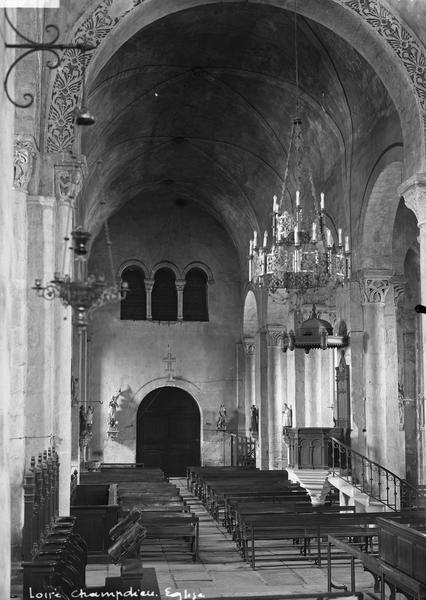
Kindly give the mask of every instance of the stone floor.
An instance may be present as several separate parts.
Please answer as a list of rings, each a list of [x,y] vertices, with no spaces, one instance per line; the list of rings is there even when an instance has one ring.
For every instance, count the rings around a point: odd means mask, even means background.
[[[325,565],[322,570],[308,562],[268,561],[267,566],[261,566],[254,571],[241,558],[230,535],[210,517],[199,500],[190,494],[186,488],[186,479],[176,479],[172,481],[181,488],[181,494],[191,506],[191,510],[200,518],[200,560],[197,564],[185,558],[181,560],[164,555],[161,560],[143,559],[144,567],[155,567],[160,590],[165,598],[168,587],[171,592],[181,592],[183,599],[185,594],[202,594],[206,597],[231,596],[244,596],[290,594],[319,593],[327,591],[327,574]],[[98,585],[102,583],[105,576],[118,574],[118,568],[114,566],[89,565],[87,569],[87,585]],[[370,575],[357,568],[356,579],[360,590],[373,592],[373,581]],[[345,566],[340,565],[333,569],[333,577],[336,582],[349,584],[349,565]]]
[[[179,591],[183,596],[174,595],[175,600],[191,600],[199,594],[210,598],[222,596],[244,596],[322,593],[327,591],[327,575],[326,564],[320,569],[308,561],[286,562],[282,560],[270,561],[253,571],[249,565],[243,561],[236,549],[230,535],[210,517],[199,500],[190,494],[186,488],[186,479],[176,479],[172,481],[181,488],[181,493],[191,506],[191,510],[200,518],[200,561],[196,563],[186,556],[171,557],[165,552],[157,558],[143,557],[143,566],[155,568],[161,594],[164,598]],[[105,577],[119,575],[119,567],[111,564],[96,564],[87,566],[86,576],[87,586],[104,585]],[[356,573],[357,591],[373,592],[373,577],[357,566]],[[340,584],[344,583],[349,584],[349,564],[333,567],[333,581]],[[15,599],[21,597],[16,584],[13,591]]]

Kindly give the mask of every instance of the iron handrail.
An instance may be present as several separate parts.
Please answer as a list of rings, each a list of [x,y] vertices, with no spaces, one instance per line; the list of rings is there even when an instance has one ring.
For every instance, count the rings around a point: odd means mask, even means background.
[[[361,454],[332,436],[328,436],[331,443],[331,466],[333,473],[351,484],[362,492],[367,494],[374,499],[384,504],[393,510],[404,510],[425,508],[425,498],[424,494],[405,480],[378,463]]]

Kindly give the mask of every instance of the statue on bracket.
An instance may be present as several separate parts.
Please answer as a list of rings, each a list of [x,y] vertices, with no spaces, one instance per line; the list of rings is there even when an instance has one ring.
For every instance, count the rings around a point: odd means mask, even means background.
[[[402,431],[404,430],[405,422],[405,396],[403,386],[399,381],[398,383],[398,401],[399,423],[399,430]]]
[[[251,434],[254,438],[258,436],[259,412],[257,406],[253,404],[251,408],[251,419],[250,430]]]
[[[226,414],[226,409],[223,403],[220,405],[218,419],[217,418],[216,428],[219,430],[225,430],[226,428],[226,418],[227,412]]]
[[[292,408],[286,403],[284,403],[282,414],[283,414],[283,427],[287,429],[288,428],[292,428]]]
[[[113,439],[113,440],[117,439],[118,431],[117,409],[118,405],[118,400],[121,395],[121,387],[116,395],[114,393],[109,403],[108,414],[108,431],[107,431],[109,439]]]

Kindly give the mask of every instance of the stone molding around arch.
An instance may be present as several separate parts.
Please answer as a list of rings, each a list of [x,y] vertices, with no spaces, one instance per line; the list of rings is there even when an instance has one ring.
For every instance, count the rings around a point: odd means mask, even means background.
[[[413,32],[386,6],[379,0],[330,0],[351,11],[357,15],[373,29],[390,48],[411,82],[423,125],[421,139],[423,157],[426,126],[426,51]],[[74,112],[80,96],[83,65],[76,50],[66,50],[63,55],[61,69],[57,71],[52,85],[48,111],[46,139],[46,152],[72,152],[74,144]],[[144,4],[144,0],[128,0],[118,3],[111,0],[102,0],[93,9],[89,9],[77,23],[70,37],[74,42],[85,40],[95,45],[96,49],[85,54],[85,71],[97,52],[102,51],[102,43],[124,18],[136,9]],[[196,6],[205,3],[213,3],[215,0],[200,0],[196,2],[190,2],[188,6]]]
[[[203,397],[203,393],[200,388],[188,380],[182,379],[170,379],[166,377],[161,377],[150,381],[138,388],[133,397],[136,404],[139,406],[143,399],[152,391],[165,387],[174,387],[179,388],[188,393],[193,398],[197,405],[200,412],[201,434],[202,437],[203,425],[203,408],[202,410],[203,403],[207,400]]]
[[[117,271],[118,278],[120,278],[122,274],[127,268],[131,267],[135,267],[141,270],[144,274],[145,278],[148,278],[149,274],[149,270],[143,262],[137,259],[129,259],[125,261],[124,261],[119,267]]]

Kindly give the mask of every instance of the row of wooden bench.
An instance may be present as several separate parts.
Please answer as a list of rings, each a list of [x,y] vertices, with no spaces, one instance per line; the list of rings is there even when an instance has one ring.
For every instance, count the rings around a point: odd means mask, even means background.
[[[346,540],[360,539],[364,550],[372,551],[377,543],[377,519],[383,516],[383,512],[371,513],[355,513],[353,508],[312,507],[307,491],[288,483],[286,472],[240,470],[214,467],[216,468],[188,468],[187,478],[188,486],[201,498],[212,515],[217,518],[222,509],[224,514],[223,523],[232,534],[239,550],[246,561],[255,569],[260,559],[277,560],[313,560],[318,566],[322,565],[328,535],[335,535]],[[424,513],[410,511],[405,513],[392,512],[392,518],[404,523],[424,523]]]
[[[142,543],[142,551],[144,556],[155,554],[158,549],[153,541],[159,541],[161,545],[161,553],[164,549],[169,556],[173,553],[182,557],[189,551],[193,561],[197,561],[199,553],[199,521],[197,516],[191,512],[189,507],[181,496],[178,488],[165,480],[159,479],[146,479],[142,481],[121,481],[118,485],[118,500],[123,516],[133,509],[141,510],[141,521],[146,528],[146,536]]]

